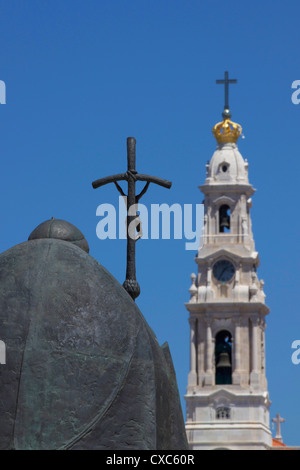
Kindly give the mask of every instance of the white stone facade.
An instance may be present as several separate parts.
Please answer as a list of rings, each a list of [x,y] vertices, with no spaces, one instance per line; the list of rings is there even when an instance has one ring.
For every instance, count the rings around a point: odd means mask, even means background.
[[[269,449],[273,443],[269,425],[269,399],[265,368],[265,317],[270,311],[265,304],[264,283],[258,279],[257,270],[259,263],[258,254],[255,250],[250,213],[252,202],[251,198],[255,191],[248,181],[248,164],[242,157],[235,143],[228,143],[219,144],[207,168],[207,176],[204,185],[200,187],[205,196],[205,221],[197,257],[197,274],[192,275],[191,297],[186,306],[190,314],[189,320],[191,332],[190,343],[190,368],[186,398],[187,411],[186,428],[190,449]],[[220,353],[223,349],[228,363],[225,369],[221,367]]]

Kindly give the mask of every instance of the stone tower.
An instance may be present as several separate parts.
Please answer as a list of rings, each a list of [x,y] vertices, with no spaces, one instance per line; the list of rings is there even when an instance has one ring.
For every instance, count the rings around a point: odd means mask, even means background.
[[[200,187],[205,197],[205,211],[203,232],[196,260],[197,274],[192,274],[191,299],[186,305],[189,314],[190,332],[190,368],[186,398],[187,412],[186,430],[190,449],[244,449],[263,450],[271,447],[272,439],[269,424],[269,397],[265,371],[265,317],[270,311],[265,304],[264,283],[258,277],[259,256],[255,249],[250,212],[254,190],[248,179],[248,164],[238,150],[237,141],[242,131],[241,125],[232,122],[229,108],[223,111],[223,121],[214,126],[213,133],[217,141],[217,147],[210,161],[206,166],[207,174],[204,185]]]

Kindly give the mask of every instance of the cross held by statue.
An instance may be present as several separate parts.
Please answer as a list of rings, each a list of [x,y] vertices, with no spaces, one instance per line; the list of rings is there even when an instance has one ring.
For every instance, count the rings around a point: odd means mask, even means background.
[[[127,172],[107,177],[97,180],[92,183],[93,188],[96,189],[109,183],[114,183],[119,193],[127,200],[127,257],[126,278],[123,286],[133,300],[140,295],[140,287],[136,279],[136,265],[135,261],[136,253],[135,245],[140,236],[136,237],[136,229],[140,231],[139,227],[141,223],[138,216],[137,211],[138,202],[148,189],[150,184],[153,183],[168,189],[171,189],[172,182],[156,177],[140,174],[136,170],[136,139],[133,137],[127,137]],[[141,181],[146,183],[142,191],[136,196],[136,181]],[[121,181],[126,181],[128,186],[128,194],[126,195],[118,183]]]

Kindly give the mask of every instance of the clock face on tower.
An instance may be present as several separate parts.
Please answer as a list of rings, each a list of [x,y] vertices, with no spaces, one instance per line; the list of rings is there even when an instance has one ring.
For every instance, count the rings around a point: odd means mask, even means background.
[[[224,282],[222,283],[228,282],[232,279],[235,273],[235,269],[233,264],[230,261],[226,260],[219,260],[214,264],[213,269],[213,274],[216,279],[220,282]]]

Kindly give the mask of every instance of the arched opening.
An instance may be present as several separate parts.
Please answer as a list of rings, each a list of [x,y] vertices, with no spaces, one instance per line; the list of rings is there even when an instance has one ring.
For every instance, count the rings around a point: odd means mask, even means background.
[[[230,232],[230,207],[227,205],[222,205],[219,210],[219,232],[222,233]]]
[[[232,384],[232,337],[230,333],[226,330],[222,330],[216,335],[215,344],[215,356],[216,374],[215,381],[216,385]]]

